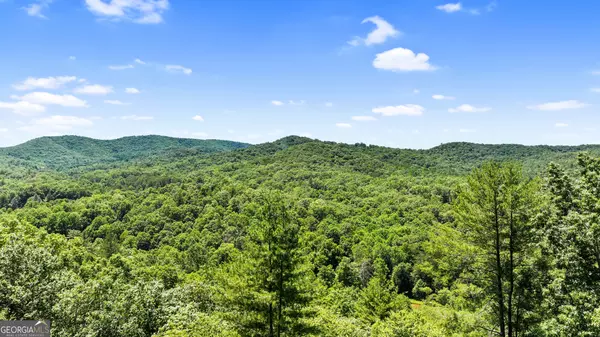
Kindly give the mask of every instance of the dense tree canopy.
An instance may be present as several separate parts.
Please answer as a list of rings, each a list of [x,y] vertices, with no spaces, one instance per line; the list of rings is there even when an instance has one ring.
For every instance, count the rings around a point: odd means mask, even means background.
[[[399,150],[361,144],[346,145],[294,137],[259,145],[152,138],[126,139],[109,143],[74,137],[37,139],[51,145],[18,147],[0,150],[0,319],[52,319],[54,336],[137,336],[141,337],[220,336],[346,336],[350,337],[445,336],[596,336],[600,334],[600,162],[598,147],[526,147],[514,145],[491,146],[461,143],[448,144],[429,150]]]

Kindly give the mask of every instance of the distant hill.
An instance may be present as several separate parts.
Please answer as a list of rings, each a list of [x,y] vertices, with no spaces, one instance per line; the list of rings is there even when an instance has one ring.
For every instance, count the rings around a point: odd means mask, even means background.
[[[0,148],[0,169],[4,166],[38,169],[64,170],[83,167],[103,169],[133,162],[146,166],[158,164],[169,166],[176,170],[192,170],[214,165],[249,163],[255,165],[274,164],[278,169],[294,167],[340,167],[353,171],[379,175],[383,175],[399,170],[413,174],[432,173],[463,174],[486,160],[520,161],[529,173],[541,172],[549,162],[555,161],[572,168],[577,153],[586,152],[600,156],[600,145],[560,146],[528,146],[516,144],[479,144],[460,142],[448,143],[425,150],[399,149],[361,144],[349,144],[321,141],[304,137],[290,136],[272,142],[255,145],[230,141],[186,139],[158,136],[136,136],[110,140],[100,140],[76,136],[38,138],[13,147]]]
[[[117,162],[124,162],[156,156],[175,156],[183,152],[187,154],[204,154],[229,151],[250,146],[249,144],[230,141],[187,139],[151,135],[126,137],[113,140],[100,140],[77,136],[41,137],[13,147],[0,148],[0,159],[5,162],[37,168],[65,169],[89,165]]]

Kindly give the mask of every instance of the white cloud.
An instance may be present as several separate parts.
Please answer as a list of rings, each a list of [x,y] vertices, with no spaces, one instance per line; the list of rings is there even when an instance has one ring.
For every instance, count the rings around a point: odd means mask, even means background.
[[[162,14],[169,8],[169,0],[85,0],[88,10],[97,16],[119,21],[130,21],[142,24],[155,24],[163,22]]]
[[[10,131],[6,128],[0,128],[0,132],[4,133]]]
[[[307,102],[304,100],[296,101],[290,100],[288,102],[289,105],[303,105]]]
[[[378,107],[372,109],[372,112],[380,114],[384,116],[392,116],[401,115],[414,116],[418,116],[422,115],[425,110],[425,108],[419,105],[411,104],[407,104],[405,105]]]
[[[134,66],[130,64],[126,65],[111,65],[107,67],[111,70],[121,70],[130,69],[134,68]]]
[[[199,115],[195,115],[197,116],[192,117],[193,120],[203,122],[204,120],[205,119],[201,116]]]
[[[460,2],[454,4],[452,3],[448,3],[448,4],[436,6],[437,9],[448,13],[451,13],[459,11],[462,9],[462,6]]]
[[[403,48],[396,48],[377,54],[373,64],[374,68],[399,72],[410,71],[431,71],[437,68],[429,63],[429,56],[423,53],[416,54],[411,50]]]
[[[31,125],[20,127],[19,130],[39,134],[47,134],[57,132],[62,132],[71,130],[75,127],[89,127],[93,125],[93,122],[89,119],[73,116],[67,116],[55,115],[48,117],[34,120]]]
[[[147,63],[143,61],[138,58],[137,58],[133,61],[138,64],[144,65]]]
[[[351,119],[355,121],[376,121],[377,119],[375,117],[371,116],[353,116]]]
[[[436,100],[453,100],[456,98],[452,96],[448,96],[436,94],[431,97]]]
[[[420,90],[418,89],[414,89],[413,92],[415,94],[420,94]]]
[[[122,116],[121,119],[124,120],[143,121],[149,120],[153,120],[155,118],[151,116],[143,116],[133,115],[129,115],[127,116]]]
[[[66,84],[77,80],[77,77],[73,76],[60,76],[56,77],[39,78],[29,77],[21,83],[13,85],[13,88],[20,91],[31,90],[38,88],[49,89],[57,89],[62,87]]]
[[[327,107],[333,107],[334,104],[331,102],[326,102],[325,105]]]
[[[339,128],[351,128],[352,126],[351,124],[345,123],[336,123],[335,126]]]
[[[191,75],[192,73],[192,69],[184,67],[180,65],[166,65],[165,68],[167,71],[175,73],[182,73],[186,75]]]
[[[130,103],[125,103],[119,100],[104,100],[104,103],[114,105],[130,105]]]
[[[270,102],[272,103],[270,104],[277,106],[281,106],[285,104],[281,101],[274,100]]]
[[[582,108],[588,106],[588,104],[581,102],[577,100],[566,100],[568,101],[553,102],[545,103],[537,105],[533,105],[526,107],[532,110],[551,111],[555,111],[571,109],[577,109]]]
[[[141,91],[136,88],[126,88],[125,91],[127,94],[139,94],[140,92]]]
[[[76,58],[75,56],[69,56],[69,60],[73,61],[77,59]]]
[[[390,24],[382,18],[378,16],[375,16],[364,19],[362,22],[362,24],[369,22],[376,25],[376,29],[372,31],[368,34],[366,38],[356,37],[347,43],[353,46],[357,46],[363,44],[367,45],[367,46],[371,45],[384,43],[387,39],[399,36],[400,32],[397,30]]]
[[[600,93],[600,88],[591,88],[590,90],[591,92]]]
[[[469,104],[463,104],[455,108],[451,108],[447,110],[451,113],[464,112],[468,113],[481,112],[491,111],[490,110],[492,109],[488,107],[476,107]]]
[[[564,123],[557,123],[556,122],[555,127],[568,127],[568,124]]]
[[[18,96],[11,96],[11,98],[16,99],[27,102],[40,105],[59,105],[65,107],[88,107],[87,102],[76,97],[71,95],[59,95],[53,94],[46,92],[32,92],[20,97]]]
[[[113,87],[111,86],[95,85],[85,85],[85,86],[75,89],[75,93],[93,95],[106,95],[113,92]]]
[[[0,102],[0,109],[8,109],[13,111],[11,112],[21,115],[33,115],[45,112],[46,108],[42,105],[37,104],[25,101],[20,101],[18,102]]]
[[[47,19],[47,18],[42,12],[43,10],[49,6],[52,2],[52,0],[40,0],[36,3],[31,3],[29,6],[21,8],[27,13],[27,15],[45,19]]]

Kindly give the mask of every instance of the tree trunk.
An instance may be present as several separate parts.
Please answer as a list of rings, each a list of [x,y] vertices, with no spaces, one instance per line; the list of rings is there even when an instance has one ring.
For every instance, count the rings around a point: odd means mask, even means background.
[[[497,190],[494,193],[494,213],[495,236],[496,234],[495,242],[496,260],[497,292],[498,310],[498,314],[500,329],[500,337],[506,337],[504,310],[504,298],[502,286],[502,277],[501,252],[501,240],[500,229]]]
[[[509,289],[508,300],[508,336],[513,337],[513,321],[512,317],[513,305],[514,281],[514,239],[513,212],[511,208],[510,215],[510,223],[509,246],[509,281],[510,285]]]

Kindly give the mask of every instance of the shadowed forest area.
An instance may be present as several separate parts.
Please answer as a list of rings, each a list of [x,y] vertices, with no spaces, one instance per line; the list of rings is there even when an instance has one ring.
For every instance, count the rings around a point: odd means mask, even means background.
[[[360,144],[348,145],[292,136],[270,143],[255,145],[224,141],[179,139],[155,136],[131,137],[108,141],[67,136],[39,138],[18,146],[0,149],[0,320],[51,319],[53,336],[71,337],[296,336],[355,337],[453,336],[457,337],[600,336],[600,146],[537,146],[449,143],[427,150],[403,150]]]

